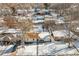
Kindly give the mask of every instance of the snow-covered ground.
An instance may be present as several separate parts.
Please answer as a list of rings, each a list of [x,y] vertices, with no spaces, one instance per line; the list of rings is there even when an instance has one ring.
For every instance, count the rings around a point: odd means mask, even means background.
[[[71,54],[69,55],[79,54],[79,53],[76,49],[72,47],[73,48],[68,48],[68,44],[61,42],[54,42],[50,43],[46,43],[40,44],[38,46],[38,55],[66,55],[69,54],[67,55]],[[20,54],[27,55],[37,55],[37,45],[28,45],[30,46],[25,46],[24,50],[20,50],[23,52]],[[79,42],[77,41],[74,43],[77,48],[79,49]],[[18,52],[17,54],[19,55]],[[22,49],[22,48],[21,47],[21,49]]]
[[[70,48],[68,48],[68,44],[67,44],[63,42],[59,42],[53,41],[55,42],[47,43],[39,44],[38,47],[38,55],[52,55],[50,56],[55,55],[79,55],[79,53],[74,47]],[[37,45],[35,44],[31,44],[33,45],[24,45],[24,47],[20,46],[17,47],[19,48],[15,51],[17,52],[16,55],[22,55],[23,56],[24,55],[29,56],[27,55],[32,56],[36,56],[37,54]],[[79,41],[78,41],[74,42],[74,43],[78,50],[79,48]],[[6,46],[1,47],[0,45],[0,48],[4,50],[5,49],[5,51],[8,51],[6,47],[6,50],[5,48]],[[3,53],[3,55],[11,55],[11,53],[10,52],[8,53]],[[8,46],[9,48],[8,47],[9,51],[10,51],[12,46],[13,45]]]
[[[53,42],[39,44],[38,47],[38,55],[70,55],[79,54],[79,53],[74,47],[70,48],[68,48],[68,44],[67,44],[62,41],[56,42],[58,41],[51,41]],[[16,51],[17,52],[16,55],[33,55],[33,56],[37,55],[37,44],[34,43],[29,45],[24,45],[24,47],[19,46]],[[11,55],[11,51],[13,48],[12,49],[13,45],[8,45],[10,46],[0,46],[0,52],[1,50],[0,54],[3,55]],[[63,30],[58,30],[60,31],[55,31],[53,32],[55,36],[67,36],[67,31]],[[46,37],[46,36],[50,34],[47,32],[42,33],[44,32],[40,33],[39,37],[40,36],[42,38]],[[79,41],[75,41],[74,43],[77,48],[79,49]],[[74,35],[71,31],[70,34],[71,32],[71,36]],[[77,36],[76,35],[76,37],[77,37]],[[5,53],[6,52],[8,53]]]

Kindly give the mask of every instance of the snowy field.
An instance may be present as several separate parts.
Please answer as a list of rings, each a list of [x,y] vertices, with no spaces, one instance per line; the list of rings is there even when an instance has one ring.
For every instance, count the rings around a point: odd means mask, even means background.
[[[63,55],[79,55],[79,53],[74,47],[70,48],[68,48],[68,44],[61,41],[62,42],[58,42],[54,41],[55,42],[47,43],[43,43],[38,45],[38,55],[41,56],[46,56],[46,55],[50,56]],[[25,45],[22,47],[23,46],[18,46],[18,48],[16,50],[16,55],[21,56],[19,55],[26,56],[36,56],[37,54],[37,45],[33,43],[32,45]],[[12,46],[14,45],[10,45],[8,46],[0,46],[0,52],[1,50],[0,54],[3,55],[11,55]],[[75,41],[74,43],[77,48],[78,50],[79,48],[79,41]],[[5,52],[4,50],[5,48]],[[6,47],[7,47],[7,48],[6,49]]]

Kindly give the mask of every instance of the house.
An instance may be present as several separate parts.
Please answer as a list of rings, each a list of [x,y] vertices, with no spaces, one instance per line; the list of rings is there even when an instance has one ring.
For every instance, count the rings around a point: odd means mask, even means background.
[[[48,41],[52,40],[50,36],[49,32],[41,32],[39,33],[29,32],[24,35],[25,37],[25,41],[28,42],[37,42],[37,40],[40,41],[44,41],[42,42],[47,41]]]
[[[68,38],[72,37],[72,38],[77,37],[74,35],[74,33],[70,32],[70,34],[69,34],[68,30],[57,30],[57,31],[53,31],[54,40],[56,40],[56,41],[64,41],[65,39],[68,39]],[[69,36],[70,35],[70,36]]]
[[[26,42],[33,42],[38,40],[36,39],[40,39],[39,38],[38,34],[40,33],[29,32],[25,34],[24,37]]]
[[[12,10],[8,8],[2,8],[4,9],[0,9],[0,15],[11,15],[12,14]]]
[[[17,9],[16,12],[17,15],[22,15],[23,16],[27,15],[27,10],[25,9]]]

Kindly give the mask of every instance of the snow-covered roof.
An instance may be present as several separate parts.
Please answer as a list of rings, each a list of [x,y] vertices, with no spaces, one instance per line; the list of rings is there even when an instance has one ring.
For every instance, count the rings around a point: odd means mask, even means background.
[[[55,31],[53,32],[54,36],[61,36],[59,37],[64,36],[66,35],[66,31],[60,30],[62,31]]]
[[[27,10],[25,9],[20,9],[16,10],[18,13],[27,12]]]
[[[14,33],[19,32],[15,29],[9,29],[4,32],[6,33]]]
[[[4,27],[0,27],[0,33],[4,33],[6,30]]]
[[[33,20],[33,23],[40,23],[44,22],[44,20]]]
[[[79,27],[77,27],[75,31],[75,32],[79,32]]]
[[[54,17],[57,17],[58,14],[53,12],[53,13],[50,14]]]
[[[40,38],[44,38],[49,35],[49,32],[41,32],[39,35]]]
[[[56,25],[57,24],[66,23],[62,20],[58,19],[59,20],[55,20]]]
[[[30,9],[27,11],[33,12],[36,10],[34,9]]]
[[[64,20],[65,20],[63,16],[59,16],[59,18],[57,19]]]
[[[47,11],[48,12],[50,10],[46,9],[42,9],[43,12]]]
[[[36,15],[32,18],[35,20],[43,20],[44,18],[45,17],[40,15]]]
[[[22,19],[26,19],[26,17],[24,16],[15,16],[15,18]]]
[[[56,37],[68,37],[68,31],[66,30],[59,30],[57,31],[53,31],[53,35]],[[74,33],[70,32],[70,36],[74,35],[72,34]]]
[[[45,15],[45,17],[52,18],[54,18],[50,15]]]

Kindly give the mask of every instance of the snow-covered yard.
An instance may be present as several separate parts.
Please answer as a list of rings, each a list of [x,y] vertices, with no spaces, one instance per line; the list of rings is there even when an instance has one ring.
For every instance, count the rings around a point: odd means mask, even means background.
[[[52,43],[47,43],[39,44],[38,47],[38,55],[75,55],[73,54],[78,55],[79,53],[74,47],[70,48],[68,48],[68,44],[67,43],[59,42],[50,42]],[[18,50],[18,52],[21,51],[23,52],[17,53],[17,55],[37,55],[37,45],[28,45],[30,46],[25,46],[25,47],[22,51],[22,48]],[[77,48],[79,49],[79,42],[77,41],[74,43]]]
[[[79,52],[73,47],[72,48],[68,48],[68,44],[63,42],[56,42],[55,40],[54,42],[50,42],[50,43],[43,43],[43,44],[40,44],[38,45],[38,55],[45,55],[46,56],[46,55],[50,55],[51,57],[52,55],[79,55]],[[37,45],[35,44],[34,43],[32,45],[24,45],[24,47],[22,47],[22,45],[17,47],[18,47],[16,51],[17,52],[16,55],[22,55],[22,56],[36,56],[37,55]],[[4,53],[2,55],[11,55],[11,49],[13,45],[8,46],[7,49],[6,46],[0,46],[0,50],[4,50],[5,49]],[[79,49],[79,41],[76,41],[74,43],[78,50]],[[7,52],[8,50],[9,52]],[[5,52],[7,52],[6,54]],[[6,49],[5,48],[6,48]]]
[[[43,44],[38,44],[38,55],[75,55],[73,54],[78,55],[79,53],[73,46],[72,48],[68,48],[68,43],[66,43],[63,41],[55,41],[53,40],[52,42],[42,43]],[[16,55],[27,55],[25,56],[29,55],[30,57],[30,55],[35,56],[37,55],[37,43],[32,43],[34,44],[24,45],[24,47],[21,46],[23,45],[18,46],[16,50]],[[12,51],[14,45],[9,45],[7,46],[0,46],[0,52],[1,50],[0,55],[11,55]],[[66,37],[67,35],[67,31],[65,30],[58,30],[60,31],[55,31],[53,32],[54,36],[57,36],[60,37],[58,36],[62,37]],[[47,39],[45,37],[49,35],[49,32],[41,32],[39,35],[40,37],[44,39],[44,38]],[[77,40],[78,41],[73,42],[77,48],[78,50],[79,48],[79,40]],[[74,35],[71,31],[70,33],[71,35],[70,36]],[[14,29],[10,29],[10,31],[14,31]],[[79,38],[78,38],[77,37],[78,36],[74,36],[72,36],[77,38],[77,39],[79,39]],[[16,31],[15,30],[15,32],[16,32]]]

